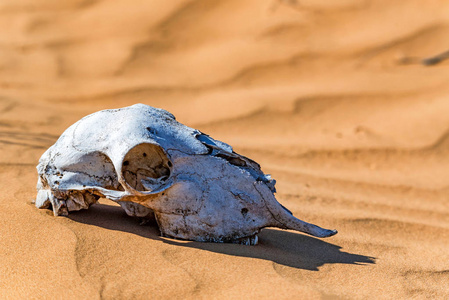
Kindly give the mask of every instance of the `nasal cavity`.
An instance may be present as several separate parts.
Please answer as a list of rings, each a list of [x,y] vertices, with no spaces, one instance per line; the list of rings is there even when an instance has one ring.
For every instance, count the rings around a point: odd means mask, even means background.
[[[136,190],[141,191],[152,191],[163,185],[170,176],[172,164],[161,147],[153,144],[144,143],[136,146],[127,153],[122,164],[122,173],[127,184]]]

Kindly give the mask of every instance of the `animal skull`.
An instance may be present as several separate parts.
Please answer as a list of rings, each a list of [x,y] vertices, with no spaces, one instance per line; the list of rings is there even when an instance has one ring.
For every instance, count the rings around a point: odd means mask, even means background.
[[[102,197],[118,202],[128,215],[144,218],[155,218],[163,236],[195,241],[230,242],[252,245],[257,244],[257,234],[263,227],[274,227],[297,230],[318,237],[330,237],[338,231],[324,229],[297,219],[274,198],[275,181],[263,173],[257,163],[234,152],[232,147],[211,137],[177,122],[171,113],[142,104],[132,106],[119,109],[101,111],[85,117],[67,129],[53,146],[43,154],[37,167],[39,178],[37,186],[38,191],[36,202],[38,208],[52,208],[55,215],[66,215],[70,212],[86,209]]]

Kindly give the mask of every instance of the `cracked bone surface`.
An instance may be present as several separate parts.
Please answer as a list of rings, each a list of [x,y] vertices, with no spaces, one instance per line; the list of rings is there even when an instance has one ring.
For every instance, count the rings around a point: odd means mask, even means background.
[[[37,187],[38,191],[36,202],[38,208],[52,208],[55,215],[66,215],[70,212],[88,208],[100,198],[104,197],[119,203],[128,215],[142,218],[155,219],[163,236],[198,241],[239,243],[249,245],[257,245],[257,235],[262,228],[273,227],[296,230],[318,237],[328,237],[337,233],[297,219],[274,198],[275,181],[261,171],[260,166],[255,162],[234,152],[231,146],[176,121],[175,117],[167,111],[140,104],[124,108],[100,111],[85,117],[67,129],[55,143],[42,156],[37,167],[39,177]]]

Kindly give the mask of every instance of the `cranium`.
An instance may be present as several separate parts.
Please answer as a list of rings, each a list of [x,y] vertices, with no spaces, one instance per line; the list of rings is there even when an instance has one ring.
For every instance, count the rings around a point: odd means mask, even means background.
[[[333,236],[338,231],[324,229],[297,219],[274,198],[275,181],[263,173],[257,163],[234,152],[232,147],[178,122],[173,115],[166,111],[141,104],[131,106],[119,109],[101,111],[85,117],[67,129],[53,146],[43,154],[37,167],[39,178],[37,186],[38,191],[36,202],[38,208],[52,208],[55,215],[66,215],[70,212],[86,209],[102,197],[118,202],[128,215],[144,218],[155,218],[163,236],[195,241],[228,242],[257,245],[257,234],[264,227],[276,227],[295,230],[319,237]]]

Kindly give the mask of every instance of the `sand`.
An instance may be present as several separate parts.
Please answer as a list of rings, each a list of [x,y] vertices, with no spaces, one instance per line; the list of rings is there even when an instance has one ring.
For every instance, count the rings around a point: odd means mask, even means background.
[[[449,298],[449,61],[444,53],[449,49],[449,2],[444,0],[417,1],[303,0],[150,1],[130,0],[1,0],[0,9],[0,299],[202,299],[258,298],[263,299],[402,299]],[[55,218],[51,211],[35,209],[34,204],[37,160],[70,124],[97,110],[143,103],[171,111],[180,120],[234,146],[236,151],[257,160],[277,181],[277,198],[299,218],[340,232],[335,237],[321,240],[290,231],[266,229],[260,234],[260,244],[254,247],[179,241],[160,237],[156,225],[142,226],[107,199],[89,210]]]

